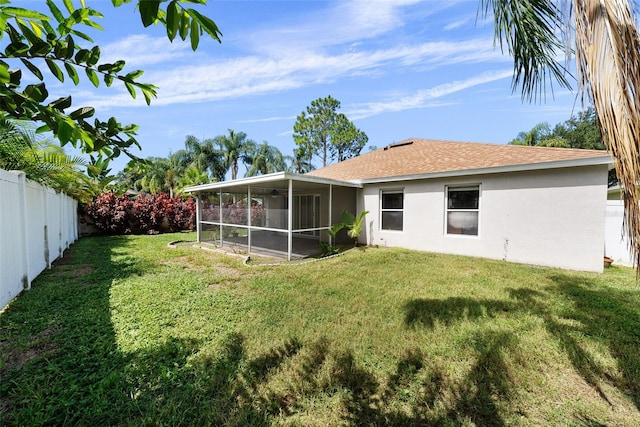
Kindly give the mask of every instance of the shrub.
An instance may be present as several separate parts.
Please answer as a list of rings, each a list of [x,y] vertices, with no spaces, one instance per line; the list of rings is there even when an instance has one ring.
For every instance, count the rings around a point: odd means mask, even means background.
[[[170,231],[191,230],[195,229],[195,221],[196,203],[194,198],[190,197],[183,200],[181,197],[170,198],[168,195],[164,194],[165,198],[163,199],[165,215]]]
[[[128,234],[132,232],[130,227],[133,202],[125,195],[119,196],[111,192],[98,195],[91,203],[85,206],[85,211],[96,227],[110,234]]]
[[[190,197],[184,200],[180,196],[172,198],[164,193],[157,195],[140,193],[133,202],[125,195],[118,196],[113,193],[105,193],[96,197],[93,202],[87,205],[84,209],[90,220],[101,230],[109,234],[155,234],[165,231],[193,230],[195,223],[195,200]]]

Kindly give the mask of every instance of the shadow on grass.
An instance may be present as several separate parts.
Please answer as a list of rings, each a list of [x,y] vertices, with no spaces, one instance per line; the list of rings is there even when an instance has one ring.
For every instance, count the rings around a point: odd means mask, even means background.
[[[34,282],[33,289],[19,298],[0,317],[0,425],[190,425],[265,426],[288,418],[304,426],[304,416],[318,407],[333,411],[334,419],[353,425],[400,426],[423,425],[505,425],[499,405],[508,405],[512,395],[509,367],[505,354],[519,345],[513,332],[492,328],[479,332],[469,343],[476,355],[463,380],[452,383],[446,368],[427,358],[419,349],[411,349],[398,359],[394,371],[383,379],[342,344],[323,338],[310,343],[293,338],[273,346],[262,354],[248,356],[244,336],[235,332],[228,333],[215,347],[203,342],[172,337],[127,355],[118,350],[110,314],[110,288],[113,281],[144,273],[150,266],[123,251],[132,242],[127,238],[97,238],[79,240],[55,269],[45,273],[46,287]],[[505,315],[532,314],[543,318],[548,331],[561,342],[575,368],[593,387],[606,381],[631,396],[639,408],[640,360],[638,349],[640,327],[638,294],[605,288],[585,280],[554,272],[549,278],[555,284],[538,290],[510,289],[511,300],[452,298],[443,300],[415,299],[405,305],[405,325],[416,328]],[[617,360],[622,375],[612,379],[575,337],[576,332],[599,338]],[[560,312],[549,303],[549,297],[559,297],[569,302]],[[561,322],[558,318],[571,319],[581,326],[579,332],[571,322]],[[597,425],[595,420],[582,420],[590,425]]]
[[[404,308],[405,312],[405,323],[413,327],[425,326],[431,328],[438,322],[446,325],[466,319],[471,320],[486,316],[493,317],[498,314],[511,311],[516,308],[513,303],[497,300],[481,300],[466,298],[449,298],[445,300],[420,298],[411,300],[405,304]]]
[[[462,321],[508,315],[528,314],[542,319],[546,330],[557,340],[578,374],[610,405],[614,405],[607,393],[605,385],[615,388],[632,399],[636,407],[640,409],[640,319],[639,313],[640,301],[638,293],[603,286],[592,279],[554,271],[547,276],[551,284],[538,290],[526,288],[508,289],[511,300],[485,300],[472,298],[422,299],[411,300],[404,305],[405,325],[414,328],[424,327],[432,328],[439,324],[446,326]],[[459,396],[454,410],[444,418],[452,421],[457,412],[482,425],[501,425],[502,421],[497,411],[493,410],[496,402],[509,394],[509,382],[506,376],[507,368],[500,355],[503,350],[515,349],[519,340],[510,332],[491,333],[487,335],[475,337],[476,349],[480,355],[478,362],[457,392]],[[595,342],[604,347],[615,360],[619,375],[612,375],[610,367],[602,366],[586,345],[586,341]]]
[[[559,341],[574,367],[587,383],[593,387],[604,400],[611,404],[602,384],[609,384],[632,398],[636,407],[640,410],[640,316],[638,312],[640,301],[638,293],[599,286],[590,278],[580,278],[556,272],[548,277],[555,285],[545,287],[543,291],[569,302],[561,310],[553,311],[547,307],[544,294],[540,292],[524,292],[520,290],[512,290],[511,295],[544,319],[547,330]],[[577,336],[584,336],[605,346],[616,361],[620,375],[611,375],[605,367],[601,366]]]

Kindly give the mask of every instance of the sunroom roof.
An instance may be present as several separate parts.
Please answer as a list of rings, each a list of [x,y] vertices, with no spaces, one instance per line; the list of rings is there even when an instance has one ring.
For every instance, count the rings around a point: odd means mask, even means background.
[[[312,186],[317,185],[331,185],[356,188],[362,188],[362,184],[315,176],[297,174],[288,172],[279,172],[275,173],[238,179],[230,181],[223,181],[187,187],[183,190],[186,192],[201,192],[223,190],[231,192],[238,191],[244,191],[244,187],[251,186],[262,187],[272,189],[284,189],[288,187],[288,181],[291,180],[297,183],[305,183]]]

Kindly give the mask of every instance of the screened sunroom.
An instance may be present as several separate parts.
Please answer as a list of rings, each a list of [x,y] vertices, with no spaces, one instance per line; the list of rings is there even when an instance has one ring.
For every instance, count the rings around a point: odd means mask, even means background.
[[[260,176],[188,187],[185,191],[192,193],[197,199],[197,238],[199,242],[211,244],[226,249],[286,257],[290,260],[317,255],[321,252],[320,242],[331,243],[328,230],[333,223],[340,221],[341,214],[344,210],[356,212],[356,192],[360,184],[284,172]]]

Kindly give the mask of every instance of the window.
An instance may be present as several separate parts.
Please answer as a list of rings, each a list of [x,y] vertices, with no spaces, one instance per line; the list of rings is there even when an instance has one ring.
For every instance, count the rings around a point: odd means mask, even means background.
[[[480,190],[478,185],[468,187],[447,187],[446,215],[446,233],[456,235],[478,235]]]
[[[383,190],[381,193],[381,228],[384,230],[403,230],[403,190]]]

